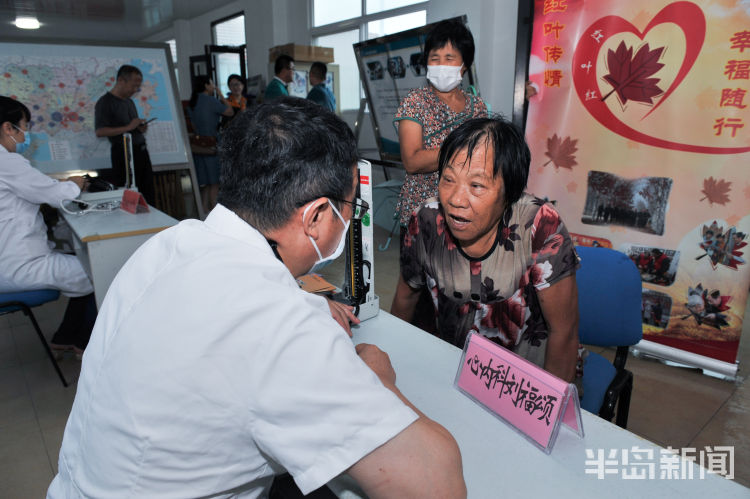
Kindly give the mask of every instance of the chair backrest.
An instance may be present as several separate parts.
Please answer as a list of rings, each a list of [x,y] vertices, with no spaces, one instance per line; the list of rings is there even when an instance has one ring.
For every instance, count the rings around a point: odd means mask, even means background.
[[[581,258],[581,266],[576,275],[578,290],[579,316],[579,336],[581,343],[602,346],[617,346],[634,345],[642,339],[642,318],[641,314],[642,294],[641,277],[634,263],[623,253],[605,248],[584,247],[578,246],[576,250]]]

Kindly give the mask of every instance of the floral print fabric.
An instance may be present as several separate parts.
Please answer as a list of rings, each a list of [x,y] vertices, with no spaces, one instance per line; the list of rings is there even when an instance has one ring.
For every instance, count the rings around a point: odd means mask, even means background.
[[[431,292],[436,311],[438,336],[462,349],[468,332],[477,332],[543,368],[544,364],[548,331],[536,293],[575,272],[579,265],[579,259],[567,230],[555,209],[550,204],[525,193],[503,216],[494,247],[484,257],[472,258],[462,252],[447,229],[441,207],[436,199],[429,200],[410,220],[401,255],[401,266],[404,280],[413,288],[427,286]]]
[[[465,121],[472,118],[487,117],[487,107],[480,97],[469,94],[462,90],[465,100],[465,108],[460,112],[456,113],[438,97],[432,86],[428,84],[424,87],[411,90],[400,104],[394,120],[394,126],[398,127],[398,122],[405,119],[413,121],[421,125],[423,134],[423,146],[427,149],[439,149],[449,133],[459,126]],[[401,225],[406,226],[412,213],[418,209],[427,199],[437,196],[438,172],[421,174],[406,174],[397,204],[396,209]]]

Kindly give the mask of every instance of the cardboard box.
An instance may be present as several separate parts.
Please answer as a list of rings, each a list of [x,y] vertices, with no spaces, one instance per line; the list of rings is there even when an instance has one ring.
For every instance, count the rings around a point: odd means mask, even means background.
[[[330,63],[334,62],[334,49],[330,47],[324,47],[310,46],[291,44],[276,46],[269,49],[269,62],[274,63],[277,57],[283,54],[291,56],[295,61],[306,62],[314,62],[318,61],[326,63]]]

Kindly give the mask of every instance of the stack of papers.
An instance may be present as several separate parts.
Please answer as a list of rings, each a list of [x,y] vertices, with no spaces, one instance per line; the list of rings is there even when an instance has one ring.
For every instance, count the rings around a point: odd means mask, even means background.
[[[298,284],[302,290],[312,293],[324,293],[334,291],[338,288],[328,282],[319,275],[317,274],[307,274],[297,279]]]

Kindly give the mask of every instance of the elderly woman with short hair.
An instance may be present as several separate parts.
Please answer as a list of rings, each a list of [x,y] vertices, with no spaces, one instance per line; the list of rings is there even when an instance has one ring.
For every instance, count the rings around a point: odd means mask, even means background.
[[[462,348],[468,333],[477,332],[569,382],[582,376],[577,329],[578,310],[575,274],[579,260],[568,232],[555,209],[549,204],[524,192],[529,172],[530,154],[522,134],[514,125],[500,118],[484,118],[467,121],[448,136],[440,150],[438,199],[429,200],[410,220],[401,255],[401,272],[391,313],[407,321],[412,319],[420,291],[426,287],[432,294],[438,337]]]

